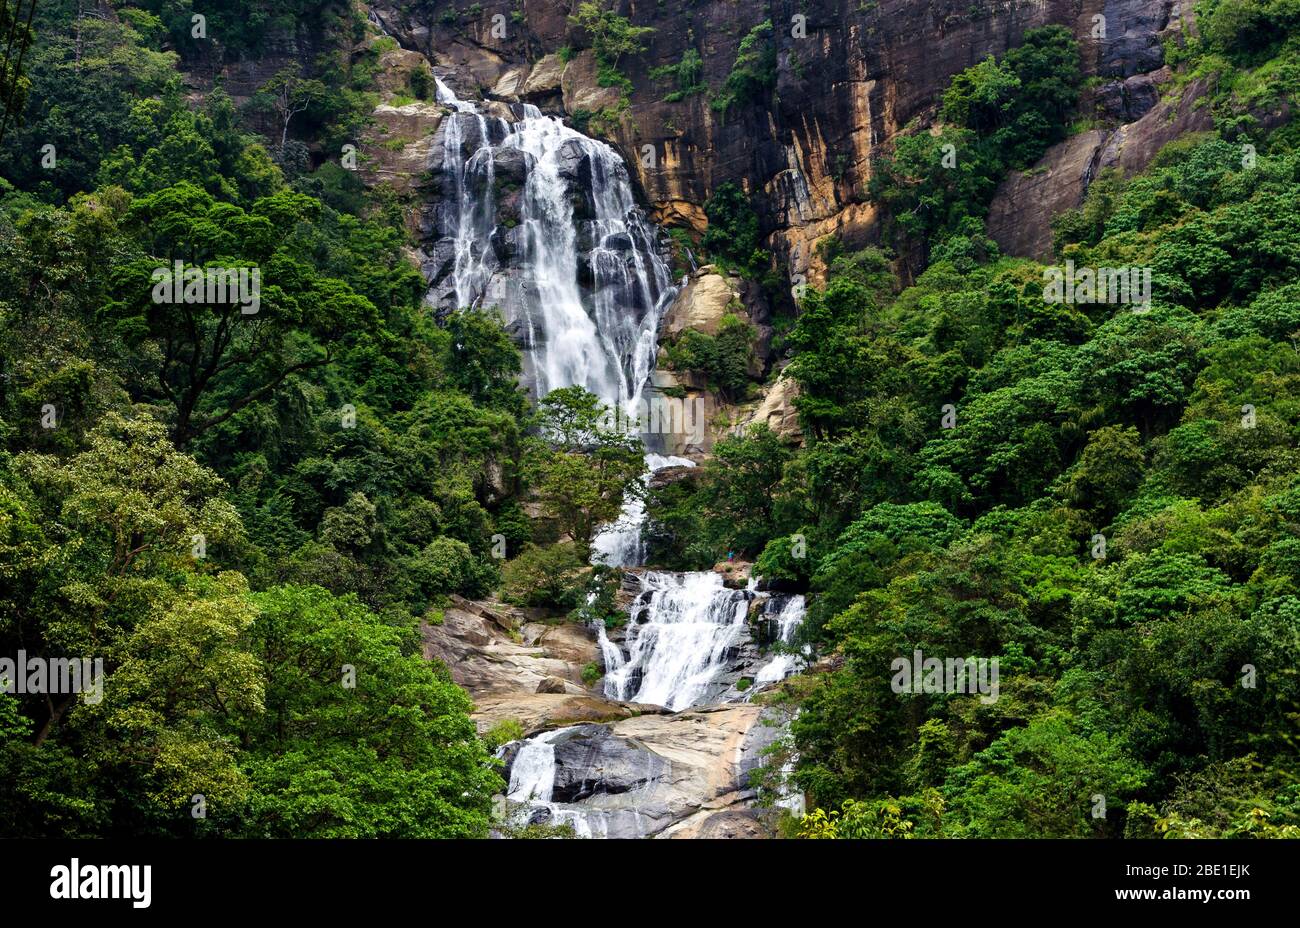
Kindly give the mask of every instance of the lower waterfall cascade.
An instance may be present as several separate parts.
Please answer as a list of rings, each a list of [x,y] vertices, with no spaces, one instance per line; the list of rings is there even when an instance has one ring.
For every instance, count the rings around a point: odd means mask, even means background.
[[[606,667],[605,694],[620,700],[663,706],[671,710],[681,710],[699,703],[735,646],[745,628],[752,591],[725,588],[721,576],[713,572],[674,573],[647,570],[637,576],[643,590],[631,609],[628,638],[629,654],[626,660],[617,657],[613,668]]]

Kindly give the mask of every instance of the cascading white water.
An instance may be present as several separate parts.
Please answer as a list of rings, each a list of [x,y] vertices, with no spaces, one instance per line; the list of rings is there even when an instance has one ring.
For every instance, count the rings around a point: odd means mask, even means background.
[[[614,567],[640,566],[645,563],[646,549],[642,532],[645,519],[645,502],[642,497],[629,495],[625,501],[618,519],[604,527],[592,541],[592,560]],[[651,453],[645,455],[646,472],[642,479],[646,486],[655,472],[670,467],[696,467],[695,462],[685,458]]]
[[[511,766],[507,798],[513,801],[547,803],[551,800],[555,777],[556,761],[553,741],[566,732],[567,727],[546,732],[524,742],[517,753]]]
[[[788,646],[792,643],[795,633],[804,620],[806,609],[805,597],[801,595],[792,595],[782,603],[776,618],[778,625],[778,642],[782,645]],[[801,668],[804,660],[796,653],[783,652],[776,655],[758,671],[754,681],[756,685],[778,682]]]
[[[494,119],[492,123],[470,103],[460,100],[441,79],[435,77],[437,101],[453,108],[456,115],[448,119],[444,134],[445,164],[450,166],[457,195],[457,225],[455,237],[454,287],[458,307],[475,307],[490,271],[487,262],[490,231],[495,222],[491,194],[494,184],[494,161],[490,142],[492,125],[504,125],[503,121]],[[479,145],[468,160],[462,158],[462,148],[466,141],[465,129],[467,121],[476,130],[472,137]]]
[[[506,798],[530,809],[544,808],[549,811],[549,823],[554,826],[569,825],[578,838],[607,837],[610,825],[609,815],[598,811],[579,808],[552,801],[557,767],[555,742],[574,728],[566,727],[545,732],[523,741],[510,767],[510,777]],[[630,817],[635,821],[634,812]]]
[[[514,110],[510,119],[487,114],[476,104],[461,99],[439,78],[436,98],[451,109],[443,128],[442,172],[448,183],[438,226],[443,238],[430,247],[431,301],[439,309],[500,307],[525,352],[525,377],[537,398],[559,387],[582,385],[608,405],[635,417],[642,409],[642,394],[654,364],[659,323],[677,290],[658,246],[660,234],[637,207],[627,169],[611,146],[586,137],[528,104]],[[726,588],[717,573],[641,572],[642,591],[632,611],[624,650],[597,627],[606,673],[606,695],[681,710],[720,696],[717,680],[745,636],[749,604],[760,593]],[[511,765],[507,799],[536,812],[544,807],[552,824],[571,824],[579,836],[644,833],[639,811],[553,801],[557,772],[556,743],[570,728],[535,735],[519,744]],[[639,566],[645,562],[643,501],[629,498],[618,521],[601,532],[593,545],[593,559],[614,566]],[[694,466],[688,459],[646,455],[647,475],[668,466]],[[645,781],[653,791],[659,774],[646,773]],[[507,220],[499,211],[508,196]]]
[[[525,104],[522,119],[512,122],[484,115],[475,104],[460,100],[444,81],[437,79],[437,99],[454,110],[443,131],[444,165],[455,193],[453,295],[458,306],[475,307],[485,303],[496,268],[491,240],[496,232],[496,161],[513,151],[523,155],[525,174],[514,238],[521,248],[519,302],[511,311],[521,324],[536,395],[564,386],[581,384],[607,404],[635,416],[655,359],[658,321],[677,290],[656,246],[656,232],[637,208],[627,170],[615,151]],[[599,630],[608,679],[640,679],[636,698],[677,709],[694,703],[715,672],[718,661],[742,630],[745,598],[725,589],[712,574],[649,574],[651,622],[634,634],[629,659]],[[644,501],[629,496],[618,520],[601,531],[593,543],[592,559],[615,567],[644,564]],[[574,216],[574,164],[586,166],[587,219]],[[646,479],[663,466],[695,466],[689,459],[648,454]]]
[[[437,80],[437,100],[454,109],[443,132],[444,166],[455,192],[453,293],[457,307],[480,307],[502,294],[492,290],[494,274],[500,273],[492,237],[502,232],[497,223],[496,161],[515,152],[524,159],[525,180],[518,208],[518,226],[510,232],[520,251],[517,283],[508,290],[515,304],[509,307],[522,332],[528,373],[537,397],[561,386],[582,385],[610,406],[635,415],[657,351],[656,337],[660,318],[677,290],[657,247],[658,233],[636,204],[626,167],[612,147],[587,137],[525,103],[522,119],[512,122],[484,115],[474,104],[459,99],[441,79]],[[575,165],[590,172],[589,181],[575,191]],[[575,193],[589,210],[589,219],[575,216]],[[478,147],[465,156],[467,142]]]
[[[603,623],[597,623],[598,644],[601,650],[605,674],[604,692],[608,695],[612,695],[610,679],[624,680],[626,676],[624,672],[626,660],[620,647],[609,639]]]
[[[671,710],[680,710],[696,704],[705,695],[745,630],[750,591],[725,588],[721,575],[713,572],[674,573],[647,571],[639,576],[643,591],[632,611],[628,639],[628,657],[614,670],[606,669],[605,694],[614,698],[665,706]]]
[[[792,750],[780,769],[777,781],[778,798],[774,802],[775,807],[784,808],[797,818],[802,818],[806,810],[806,796],[795,786],[794,777],[799,758],[798,752]],[[803,708],[797,708],[782,728],[787,734],[791,723],[798,718]]]

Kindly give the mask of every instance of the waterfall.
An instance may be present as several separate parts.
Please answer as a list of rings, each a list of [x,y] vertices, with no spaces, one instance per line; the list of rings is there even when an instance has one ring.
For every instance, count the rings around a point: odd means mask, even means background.
[[[460,100],[441,79],[435,77],[437,101],[453,108],[456,113],[448,118],[444,132],[444,165],[450,165],[456,197],[455,255],[453,273],[456,308],[476,306],[490,270],[487,262],[491,232],[495,224],[495,211],[492,199],[495,175],[491,144],[492,126],[504,127],[501,120],[490,121],[470,103]],[[469,143],[477,146],[468,160],[463,158],[467,125],[474,130],[469,137]]]
[[[545,820],[552,826],[572,826],[575,836],[580,838],[607,837],[610,829],[611,814],[552,801],[554,792],[557,767],[555,743],[570,732],[577,730],[578,726],[570,726],[542,733],[521,742],[510,768],[510,776],[506,798],[525,807],[531,813],[544,809]],[[630,816],[636,829],[638,816],[633,812]]]
[[[620,647],[616,644],[609,640],[604,624],[599,622],[597,626],[598,644],[601,650],[605,673],[605,693],[610,696],[611,692],[610,677],[620,681],[626,678],[625,666],[626,660]]]
[[[643,391],[655,361],[659,320],[677,290],[658,249],[659,234],[636,205],[628,170],[614,150],[524,103],[515,122],[485,115],[476,105],[462,100],[439,78],[437,99],[452,109],[443,132],[443,174],[449,178],[455,210],[443,229],[455,244],[450,253],[450,287],[444,287],[445,298],[464,308],[506,303],[526,355],[526,369],[537,397],[561,386],[582,385],[608,405],[638,415]],[[716,574],[644,574],[647,620],[632,631],[629,657],[599,629],[609,694],[679,709],[698,703],[743,629],[749,595],[725,589]],[[629,496],[618,519],[599,533],[593,544],[593,560],[613,566],[638,566],[645,561],[643,499]],[[522,188],[510,207],[517,211],[518,224],[504,230],[499,222],[499,179],[522,176]],[[671,466],[695,466],[688,459],[647,454],[645,482],[657,470]],[[517,267],[502,259],[502,252],[517,259]]]
[[[443,267],[437,268],[433,299],[440,309],[495,306],[505,312],[524,350],[526,374],[537,397],[559,387],[581,384],[609,406],[635,413],[656,357],[658,322],[677,290],[659,250],[660,234],[637,206],[626,167],[613,147],[585,136],[529,104],[521,105],[522,118],[512,121],[483,114],[475,104],[459,99],[443,80],[436,79],[438,101],[453,109],[443,130],[443,174],[449,180],[452,209],[443,218],[441,231],[453,245]],[[522,189],[509,207],[517,213],[502,221],[502,189],[522,173]]]
[[[752,591],[725,588],[721,576],[713,572],[673,573],[646,570],[639,578],[643,588],[629,620],[628,658],[612,671],[607,668],[604,693],[614,698],[660,705],[675,711],[700,703],[729,659],[745,628]]]
[[[554,785],[556,764],[554,741],[569,729],[559,728],[539,735],[523,742],[511,766],[507,798],[517,802],[535,802],[544,804],[550,802]]]
[[[777,791],[778,795],[774,803],[776,807],[785,809],[798,818],[802,818],[806,810],[806,798],[803,792],[797,790],[794,783],[794,776],[799,758],[799,752],[792,750],[779,771]],[[788,735],[791,723],[798,718],[802,711],[799,707],[782,727],[783,731]]]
[[[777,640],[780,645],[789,646],[792,642],[796,631],[803,621],[806,609],[805,597],[801,595],[792,595],[782,603],[776,617],[778,632]],[[754,681],[756,685],[778,682],[801,668],[803,664],[802,658],[794,653],[786,651],[777,654],[758,671]]]
[[[592,559],[610,566],[621,567],[639,566],[645,564],[646,552],[642,531],[645,520],[645,503],[643,497],[627,496],[618,519],[603,528],[592,542]],[[648,485],[651,478],[656,471],[669,467],[696,467],[695,462],[685,458],[650,453],[645,455],[646,471],[642,479],[644,485]]]
[[[424,267],[430,285],[425,300],[439,312],[462,308],[499,310],[524,355],[524,381],[538,398],[559,387],[582,385],[608,406],[637,417],[655,360],[659,322],[678,290],[662,255],[662,236],[637,205],[628,170],[612,147],[587,137],[529,105],[479,104],[460,99],[442,78],[436,78],[437,100],[449,109],[430,168],[442,186],[424,248]],[[615,699],[654,704],[674,711],[738,696],[735,684],[758,653],[747,632],[750,603],[766,594],[728,588],[718,573],[642,571],[624,638],[613,642],[601,624],[595,629],[605,668],[604,694]],[[582,754],[594,737],[571,726],[537,734],[501,749],[512,752],[507,797],[533,821],[572,825],[578,836],[639,836],[664,825],[643,820],[641,808],[662,790],[671,799],[671,760],[625,741],[619,751],[643,751],[646,764],[632,778]],[[645,564],[644,501],[629,497],[618,520],[602,530],[593,542],[592,560],[623,568]],[[787,644],[802,616],[802,596],[784,601],[776,619]],[[646,454],[645,483],[662,468],[694,466],[688,459]],[[780,654],[759,673],[764,680],[783,678],[798,658]],[[638,805],[627,809],[625,799],[634,794]],[[574,795],[575,770],[583,791]]]

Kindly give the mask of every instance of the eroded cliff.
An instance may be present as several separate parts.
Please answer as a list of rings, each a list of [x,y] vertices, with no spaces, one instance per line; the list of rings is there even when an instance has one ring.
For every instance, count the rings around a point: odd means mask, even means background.
[[[650,28],[643,53],[620,56],[616,69],[624,85],[602,73],[588,35],[569,20],[569,4],[518,0],[489,0],[464,10],[445,0],[417,7],[399,0],[378,0],[373,12],[391,34],[496,100],[529,102],[581,122],[589,133],[607,139],[621,151],[657,220],[701,232],[706,224],[703,205],[721,184],[735,182],[751,195],[781,274],[819,284],[823,270],[813,247],[818,240],[834,233],[851,245],[869,242],[877,233],[878,212],[866,195],[874,161],[901,132],[933,121],[938,97],[954,73],[1016,45],[1026,30],[1049,24],[1067,25],[1082,43],[1084,72],[1093,79],[1084,109],[1095,111],[1101,137],[1075,136],[1045,160],[1054,177],[1051,196],[1040,198],[1041,186],[1013,186],[1004,192],[991,229],[1013,253],[1038,253],[1053,210],[1076,205],[1091,175],[1072,166],[1095,160],[1092,142],[1112,142],[1113,158],[1133,170],[1157,146],[1146,141],[1153,118],[1117,139],[1119,128],[1139,121],[1159,104],[1164,76],[1162,43],[1186,26],[1188,0],[940,0],[829,0],[741,3],[730,0],[627,0],[615,6],[636,26]],[[770,49],[776,65],[770,88],[725,106],[728,83],[740,57],[761,47]],[[681,64],[698,53],[698,67],[685,73]]]

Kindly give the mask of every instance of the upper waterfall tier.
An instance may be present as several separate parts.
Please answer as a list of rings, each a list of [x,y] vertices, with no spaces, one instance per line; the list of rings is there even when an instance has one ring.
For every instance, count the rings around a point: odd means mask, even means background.
[[[508,330],[524,350],[525,381],[537,397],[562,386],[582,385],[608,404],[634,409],[654,362],[659,318],[677,290],[664,257],[662,236],[637,205],[627,170],[614,148],[585,136],[528,104],[510,110],[511,119],[488,115],[478,105],[462,100],[439,78],[437,100],[452,109],[435,140],[431,177],[439,192],[426,219],[423,265],[429,288],[425,299],[441,311],[467,307],[496,308],[502,313]]]

